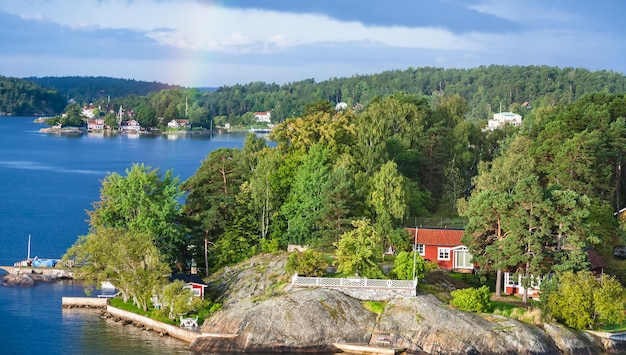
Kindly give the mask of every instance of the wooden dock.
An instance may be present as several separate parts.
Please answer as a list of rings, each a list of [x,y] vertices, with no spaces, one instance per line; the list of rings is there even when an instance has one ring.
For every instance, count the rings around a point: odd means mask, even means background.
[[[407,350],[404,348],[396,348],[386,347],[372,346],[368,344],[358,344],[338,343],[334,343],[332,345],[346,353],[351,354],[367,354],[388,355],[392,355],[401,354]]]

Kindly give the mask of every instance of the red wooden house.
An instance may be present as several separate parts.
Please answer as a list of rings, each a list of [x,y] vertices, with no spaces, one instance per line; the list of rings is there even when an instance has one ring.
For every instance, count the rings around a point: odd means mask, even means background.
[[[504,293],[510,295],[515,295],[522,297],[524,292],[523,281],[524,281],[524,277],[520,275],[516,275],[513,273],[505,272],[503,273],[504,279],[503,287],[504,289]],[[606,265],[604,261],[598,253],[593,249],[589,248],[587,251],[587,259],[590,265],[591,271],[596,277],[601,277]],[[535,299],[539,299],[540,289],[543,278],[542,276],[533,276],[528,291],[528,297]]]
[[[415,227],[406,229],[410,234],[420,256],[427,260],[437,263],[439,269],[461,272],[472,272],[474,266],[471,262],[471,257],[466,246],[462,245],[461,239],[464,233],[464,229],[443,229]]]

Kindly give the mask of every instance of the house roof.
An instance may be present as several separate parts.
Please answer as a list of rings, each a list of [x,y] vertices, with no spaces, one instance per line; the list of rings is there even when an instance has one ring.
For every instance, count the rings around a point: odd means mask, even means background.
[[[590,264],[592,269],[602,268],[606,267],[606,264],[599,254],[598,254],[596,250],[591,248],[587,250],[588,260]]]
[[[183,274],[178,273],[173,275],[172,275],[169,280],[170,281],[181,280],[186,283],[194,283],[203,285],[207,285],[206,284],[202,279],[201,277],[197,275],[193,275]]]
[[[417,227],[417,244],[447,246],[458,246],[462,245],[461,239],[464,233],[464,229],[441,229],[425,228]],[[415,239],[415,228],[405,228],[409,232],[413,239]]]

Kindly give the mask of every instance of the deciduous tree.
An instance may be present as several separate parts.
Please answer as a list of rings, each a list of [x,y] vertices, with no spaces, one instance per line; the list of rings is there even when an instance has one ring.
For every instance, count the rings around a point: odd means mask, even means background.
[[[381,242],[380,237],[373,226],[366,219],[362,220],[353,221],[352,225],[356,228],[348,232],[344,233],[339,241],[335,243],[337,250],[336,254],[337,260],[337,270],[348,275],[355,275],[370,278],[383,278],[382,272],[376,261],[376,256],[382,254]]]
[[[542,283],[542,292],[541,301],[544,310],[558,320],[564,322],[567,326],[577,329],[588,329],[603,324],[618,324],[624,321],[622,294],[624,290],[620,283],[613,277],[604,274],[599,280],[591,272],[585,271],[574,272],[568,271],[549,281],[547,280]]]
[[[94,210],[87,212],[90,218],[89,222],[92,229],[97,229],[105,227],[122,229],[132,233],[145,233],[150,235],[155,244],[164,257],[164,261],[173,264],[181,258],[186,245],[185,233],[179,219],[181,213],[179,179],[173,176],[173,171],[169,170],[162,176],[158,170],[142,164],[134,164],[131,168],[126,170],[126,177],[116,173],[111,173],[103,180],[100,192],[100,201],[94,202]]]
[[[101,282],[107,281],[112,283],[121,293],[124,300],[132,299],[134,304],[145,311],[153,294],[157,293],[165,283],[170,273],[170,269],[165,261],[165,257],[159,251],[155,244],[151,234],[135,230],[129,230],[122,228],[100,226],[97,228],[93,228],[88,235],[80,237],[67,252],[63,259],[73,259],[81,268],[76,270],[80,277],[89,285],[100,287]]]

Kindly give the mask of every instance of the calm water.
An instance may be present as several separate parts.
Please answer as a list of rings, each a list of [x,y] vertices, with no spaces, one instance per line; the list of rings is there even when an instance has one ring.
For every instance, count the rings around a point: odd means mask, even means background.
[[[33,117],[0,117],[0,249],[0,265],[10,265],[27,257],[28,235],[31,235],[31,256],[60,258],[80,234],[86,234],[88,229],[86,210],[92,209],[91,204],[98,200],[101,181],[109,171],[122,174],[136,161],[164,171],[171,169],[183,181],[195,172],[209,152],[219,147],[241,147],[246,134],[229,134],[171,139],[159,135],[135,137],[120,135],[111,137],[95,134],[76,136],[60,136],[38,133],[42,125],[33,123]],[[185,343],[100,319],[96,312],[61,310],[61,296],[84,296],[83,287],[69,283],[39,284],[33,288],[0,287],[0,354],[21,354],[43,351],[48,354],[188,354]]]

